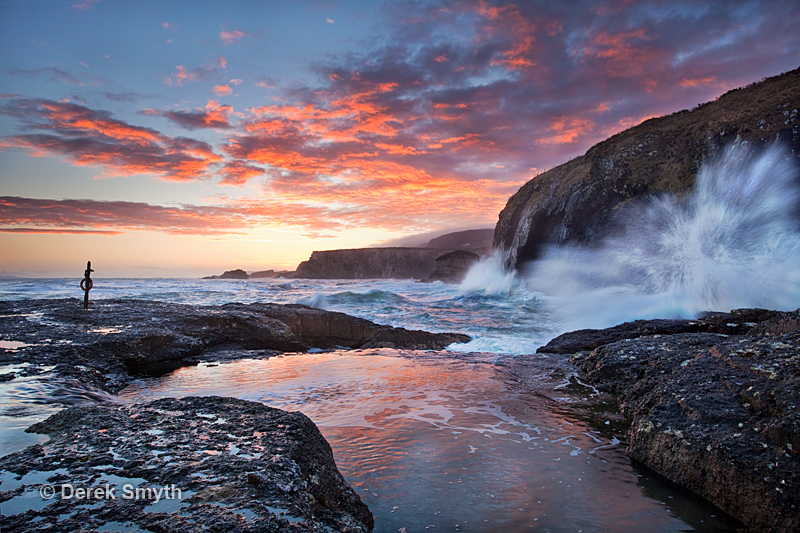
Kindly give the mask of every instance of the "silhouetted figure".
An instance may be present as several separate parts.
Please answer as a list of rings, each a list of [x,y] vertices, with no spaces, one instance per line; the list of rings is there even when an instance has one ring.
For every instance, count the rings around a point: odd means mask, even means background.
[[[85,291],[84,300],[84,309],[88,311],[89,296],[89,292],[93,286],[93,282],[89,274],[94,271],[91,267],[91,262],[87,260],[87,267],[85,271],[84,276],[80,283],[80,288]]]

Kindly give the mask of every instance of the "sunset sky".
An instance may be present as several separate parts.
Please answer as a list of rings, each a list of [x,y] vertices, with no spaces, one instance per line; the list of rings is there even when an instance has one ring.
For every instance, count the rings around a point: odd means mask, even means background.
[[[800,66],[800,3],[795,0],[745,1],[417,1],[276,1],[0,0],[0,275],[80,277],[89,259],[100,277],[194,277],[239,267],[246,270],[292,269],[314,250],[370,246],[414,234],[493,226],[508,197],[533,176],[585,151],[592,145],[643,120],[692,107],[732,89]]]

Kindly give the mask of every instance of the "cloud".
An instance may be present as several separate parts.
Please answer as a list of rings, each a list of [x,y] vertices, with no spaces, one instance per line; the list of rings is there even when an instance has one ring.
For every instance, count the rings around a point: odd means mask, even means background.
[[[33,233],[82,233],[115,234],[130,230],[161,231],[172,234],[219,235],[242,232],[235,228],[245,223],[244,214],[229,209],[203,206],[164,207],[135,202],[117,201],[37,199],[5,196],[0,198],[0,232]]]
[[[218,96],[229,95],[233,94],[233,90],[227,85],[217,85],[210,90]]]
[[[221,31],[219,35],[221,42],[225,45],[239,44],[241,40],[245,37],[249,36],[249,34],[241,30],[234,30],[232,31]]]
[[[613,0],[576,2],[445,0],[424,2],[387,2],[382,9],[381,37],[371,49],[321,58],[308,79],[287,83],[260,77],[252,82],[271,91],[272,103],[236,111],[213,100],[203,109],[144,110],[189,130],[222,129],[216,146],[121,122],[106,112],[51,102],[11,98],[1,111],[24,125],[19,134],[1,140],[5,149],[21,148],[35,155],[60,155],[77,164],[100,165],[110,174],[152,173],[164,179],[201,179],[215,175],[222,186],[242,186],[258,177],[259,195],[228,200],[214,212],[220,228],[250,228],[284,224],[304,227],[308,235],[321,235],[356,226],[409,232],[456,225],[491,224],[512,193],[535,174],[586,151],[591,145],[644,119],[697,105],[731,89],[800,64],[800,35],[792,26],[800,15],[798,2],[782,0],[766,3],[713,0],[701,3],[680,0],[671,3]],[[193,69],[179,65],[165,81],[175,88],[194,81],[212,80],[216,94],[231,94],[241,80],[227,75],[224,57]],[[110,231],[137,226],[101,221],[100,227],[89,221],[80,229]],[[220,32],[222,44],[239,44],[248,34],[237,30]],[[212,218],[210,213],[187,206],[179,217]],[[56,77],[57,71],[41,70],[17,71],[17,75]],[[202,231],[189,225],[179,231]]]
[[[204,109],[169,111],[161,111],[150,109],[143,110],[143,114],[163,116],[182,127],[191,130],[204,128],[227,129],[232,127],[229,121],[229,118],[233,111],[232,107],[228,105],[220,106],[218,102],[210,100]]]
[[[180,181],[204,179],[209,176],[210,167],[224,159],[207,143],[183,137],[170,137],[150,128],[139,127],[116,119],[107,111],[93,110],[81,105],[41,99],[21,99],[5,100],[0,107],[0,114],[17,119],[28,133],[6,137],[1,141],[0,148],[25,150],[35,157],[50,155],[63,156],[78,166],[98,166],[104,168],[107,176],[128,176],[138,174],[154,174],[163,179]]]
[[[72,9],[80,10],[81,11],[85,11],[94,9],[94,4],[100,2],[100,0],[85,0],[85,2],[71,5]]]
[[[223,177],[220,183],[224,185],[241,186],[245,184],[249,179],[263,175],[265,172],[263,168],[252,165],[240,160],[236,160],[225,164],[221,172]]]
[[[216,79],[220,74],[220,69],[224,69],[228,66],[224,57],[219,57],[215,64],[211,63],[198,67],[189,71],[182,65],[178,65],[174,74],[163,79],[167,85],[174,88],[174,86],[181,87],[185,81],[192,82],[202,80]]]
[[[49,77],[51,81],[59,81],[71,85],[83,87],[86,84],[70,73],[58,68],[48,67],[49,68],[37,69],[24,69],[12,68],[7,71],[8,75],[16,77],[28,77],[32,78],[41,76],[45,76]]]

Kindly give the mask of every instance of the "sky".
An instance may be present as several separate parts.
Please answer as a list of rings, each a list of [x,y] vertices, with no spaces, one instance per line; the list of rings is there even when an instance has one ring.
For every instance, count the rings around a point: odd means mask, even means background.
[[[248,271],[293,269],[314,250],[375,246],[417,234],[494,226],[508,198],[535,175],[581,154],[599,141],[649,118],[687,109],[732,89],[800,67],[800,3],[795,0],[725,1],[388,1],[0,0],[0,276],[81,277],[88,259],[99,277],[196,277],[238,268]]]

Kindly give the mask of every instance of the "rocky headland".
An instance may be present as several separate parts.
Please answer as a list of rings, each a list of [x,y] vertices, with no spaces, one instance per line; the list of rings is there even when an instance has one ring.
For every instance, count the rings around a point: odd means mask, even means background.
[[[427,248],[391,247],[393,248],[372,248],[314,251],[309,260],[299,264],[293,277],[315,279],[427,279],[433,270],[437,258],[448,252],[440,249]]]
[[[728,313],[710,313],[695,320],[641,320],[602,330],[583,330],[565,334],[541,348],[539,352],[567,354],[599,389],[617,394],[622,414],[629,420],[627,455],[675,483],[708,500],[755,531],[795,531],[800,529],[800,328],[800,310],[791,313],[746,308]]]
[[[472,262],[466,258],[488,255],[491,251],[491,237],[494,231],[488,228],[449,233],[432,239],[425,246],[345,249],[336,250],[314,251],[308,260],[300,263],[292,277],[315,279],[412,279],[430,281],[460,282],[466,272],[464,265]]]
[[[38,531],[52,532],[91,531],[168,531],[177,533],[199,531],[255,532],[272,531],[318,532],[368,532],[374,527],[371,512],[337,470],[331,448],[311,420],[299,412],[286,412],[253,402],[221,397],[197,397],[181,399],[167,398],[144,404],[72,407],[30,427],[28,431],[50,435],[49,441],[0,458],[0,501],[3,507],[3,532]],[[46,504],[29,506],[30,499]]]
[[[721,95],[717,100],[667,116],[648,120],[595,145],[584,154],[533,178],[511,197],[500,215],[494,232],[493,247],[506,251],[506,266],[513,269],[538,258],[544,246],[597,241],[604,234],[617,211],[636,198],[659,193],[683,193],[691,188],[703,161],[714,158],[730,145],[743,144],[762,148],[776,141],[785,147],[800,162],[800,68]]]

